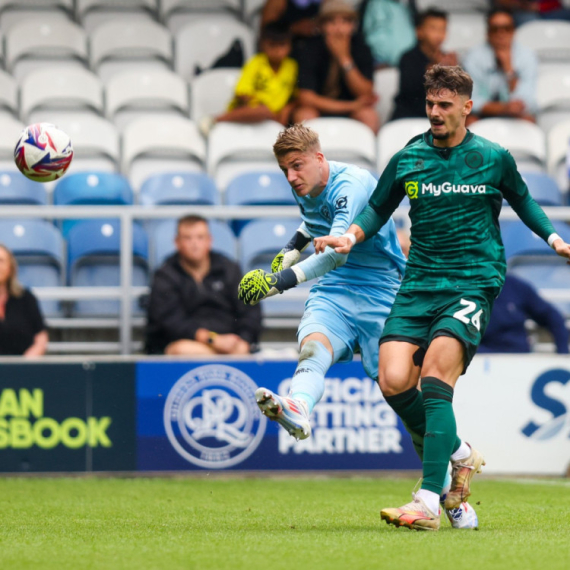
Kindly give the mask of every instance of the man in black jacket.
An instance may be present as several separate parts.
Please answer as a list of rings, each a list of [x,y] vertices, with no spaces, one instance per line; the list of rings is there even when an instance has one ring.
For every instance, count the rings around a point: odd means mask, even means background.
[[[252,345],[257,342],[261,329],[261,312],[259,306],[247,306],[237,300],[237,291],[241,276],[241,270],[237,264],[224,256],[211,251],[212,240],[206,219],[198,216],[185,216],[178,221],[178,230],[175,240],[177,252],[168,258],[155,273],[149,302],[146,351],[151,354],[186,355],[231,354],[248,354]]]

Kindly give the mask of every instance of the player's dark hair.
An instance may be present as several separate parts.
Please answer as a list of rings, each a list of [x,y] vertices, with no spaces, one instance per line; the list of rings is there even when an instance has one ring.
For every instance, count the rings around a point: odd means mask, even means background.
[[[424,76],[424,86],[426,94],[432,91],[436,93],[445,89],[453,93],[460,95],[464,95],[471,99],[473,87],[473,81],[470,75],[459,66],[447,66],[436,64],[429,69]]]
[[[189,226],[194,225],[198,223],[204,223],[208,226],[208,221],[204,217],[196,215],[187,215],[178,219],[177,226],[179,232],[180,227],[184,225],[188,225]]]
[[[260,41],[266,40],[278,43],[286,42],[291,40],[291,33],[288,26],[282,23],[276,22],[272,22],[265,25],[262,29],[260,35]]]
[[[447,21],[449,15],[445,11],[434,8],[430,8],[418,13],[415,18],[415,27],[417,28],[423,25],[425,21],[429,18],[433,18],[442,19]]]
[[[487,12],[486,17],[487,26],[488,26],[491,19],[497,14],[505,14],[509,16],[514,22],[513,12],[507,8],[505,8],[495,7]]]

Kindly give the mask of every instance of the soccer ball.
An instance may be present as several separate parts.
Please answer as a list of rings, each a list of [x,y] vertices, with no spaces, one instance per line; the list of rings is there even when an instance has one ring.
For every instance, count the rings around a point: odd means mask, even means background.
[[[19,170],[29,179],[39,182],[47,182],[59,179],[65,174],[73,158],[73,149],[69,136],[53,124],[45,123],[37,123],[26,127],[22,133],[15,147],[14,156],[15,162]]]
[[[463,502],[457,509],[446,510],[446,514],[453,527],[457,529],[478,529],[478,517],[473,507],[468,502]]]

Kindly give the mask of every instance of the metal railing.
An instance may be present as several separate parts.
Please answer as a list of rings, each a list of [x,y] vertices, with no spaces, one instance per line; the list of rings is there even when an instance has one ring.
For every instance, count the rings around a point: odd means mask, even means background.
[[[115,218],[120,220],[120,285],[116,287],[37,287],[32,290],[40,299],[74,300],[93,299],[120,299],[119,327],[120,349],[122,355],[131,354],[132,342],[132,298],[148,292],[148,287],[132,287],[133,249],[133,237],[132,224],[134,220],[176,219],[186,214],[200,215],[208,219],[237,220],[264,218],[300,218],[297,206],[185,206],[156,206],[152,207],[138,206],[1,206],[0,219],[4,218],[21,219],[30,218],[53,219],[90,219]],[[549,207],[544,209],[551,220],[570,221],[570,207]],[[407,220],[408,207],[401,207],[394,214],[394,219]],[[516,213],[509,208],[503,208],[501,219],[518,219]],[[559,290],[552,290],[553,297],[566,299],[570,297]],[[284,236],[285,245],[290,236]]]

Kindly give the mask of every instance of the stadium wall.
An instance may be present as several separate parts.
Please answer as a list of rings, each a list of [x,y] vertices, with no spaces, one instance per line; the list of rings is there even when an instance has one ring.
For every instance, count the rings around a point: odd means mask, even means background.
[[[13,473],[36,472],[286,470],[362,470],[417,469],[421,466],[404,429],[358,361],[330,368],[324,400],[315,408],[313,437],[297,443],[280,428],[259,414],[254,398],[255,387],[262,385],[285,394],[297,362],[248,359],[189,361],[138,358],[48,359],[38,362],[26,362],[8,358],[0,364],[0,471]],[[563,356],[500,356],[477,356],[456,390],[454,404],[461,436],[478,447],[487,456],[486,474],[508,474],[563,475],[570,461],[570,360]]]

